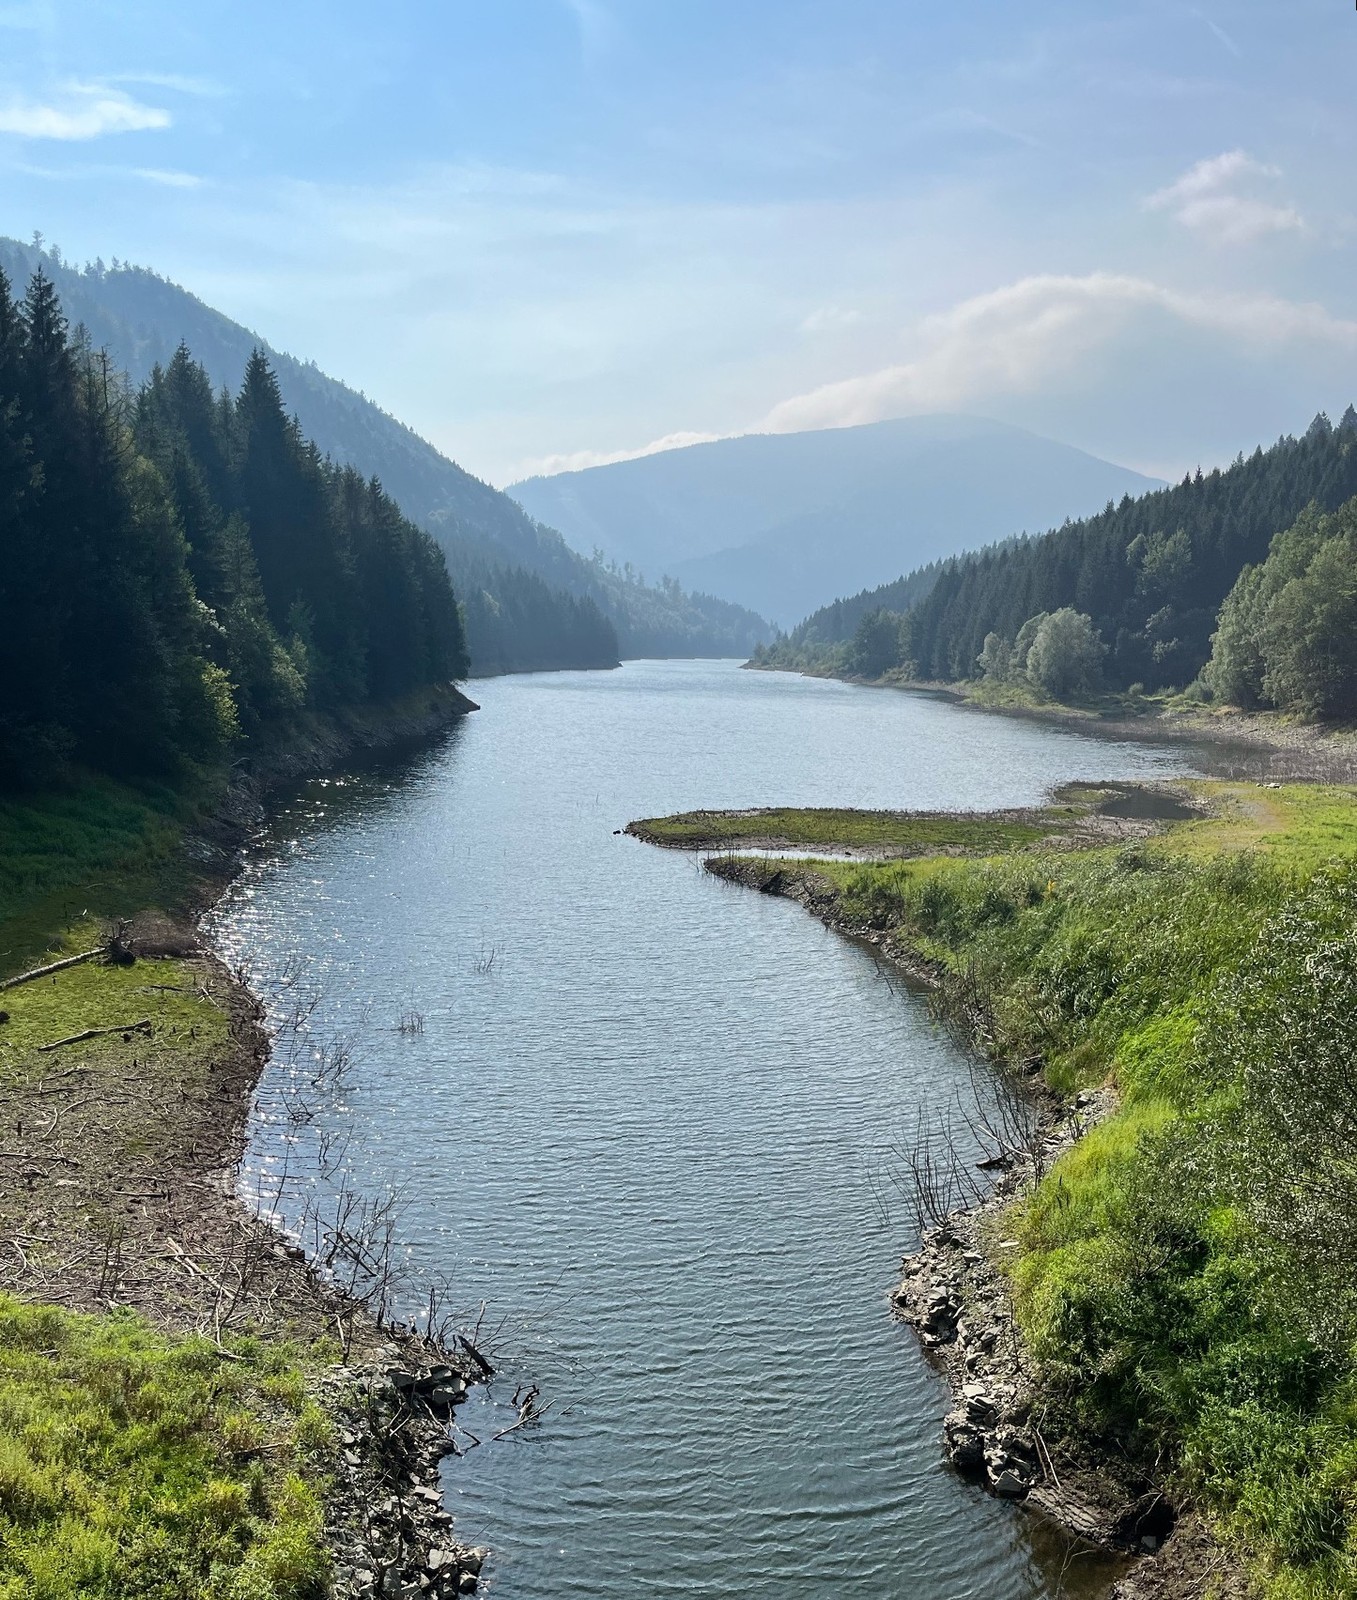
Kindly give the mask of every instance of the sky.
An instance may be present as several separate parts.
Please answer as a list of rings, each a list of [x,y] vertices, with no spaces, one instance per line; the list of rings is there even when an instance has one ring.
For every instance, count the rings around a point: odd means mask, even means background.
[[[359,388],[481,477],[498,484],[705,437],[835,426],[940,410],[997,417],[1163,477],[1226,461],[1357,398],[1357,12],[1344,0],[1097,0],[514,0],[230,0],[0,0],[0,233],[56,243],[68,261],[117,258],[153,267],[290,352]]]

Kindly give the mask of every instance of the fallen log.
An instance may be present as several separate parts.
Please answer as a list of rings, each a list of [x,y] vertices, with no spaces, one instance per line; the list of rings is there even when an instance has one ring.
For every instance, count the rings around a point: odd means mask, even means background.
[[[88,951],[39,967],[5,980],[0,980],[0,992],[55,973],[78,964],[97,958],[104,954],[104,947],[100,946]]]
[[[63,1047],[108,1035],[137,1033],[151,1035],[152,1025],[150,1019],[143,1019],[136,1022],[108,1027],[87,1029],[62,1039],[38,1046],[38,1050],[43,1053],[51,1052]]]

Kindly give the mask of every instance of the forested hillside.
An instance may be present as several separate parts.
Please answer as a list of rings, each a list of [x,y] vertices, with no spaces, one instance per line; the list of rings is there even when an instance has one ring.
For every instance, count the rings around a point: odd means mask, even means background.
[[[894,582],[835,601],[811,614],[788,634],[755,651],[752,662],[761,667],[824,673],[846,669],[848,648],[867,616],[879,614],[900,618],[930,593],[944,564],[935,561]]]
[[[952,680],[971,677],[990,632],[1013,641],[1028,618],[1067,607],[1089,616],[1107,649],[1104,672],[1109,686],[1123,689],[1138,681],[1149,689],[1188,685],[1207,664],[1219,608],[1245,565],[1264,561],[1274,535],[1291,524],[1310,501],[1329,511],[1357,493],[1357,414],[1350,408],[1336,429],[1321,415],[1300,440],[1288,437],[1225,470],[1187,477],[1179,485],[1107,508],[1104,513],[998,552],[947,567],[929,596],[910,615],[906,647],[920,677]]]
[[[292,713],[391,698],[466,675],[468,660],[460,616],[442,551],[405,517],[376,481],[326,461],[286,413],[271,365],[260,352],[251,357],[238,397],[215,396],[206,371],[182,348],[136,392],[101,353],[72,338],[52,281],[38,272],[20,304],[0,272],[0,778],[8,784],[42,777],[69,759],[115,774],[172,773],[182,758],[203,760]]]
[[[914,593],[900,593],[895,585],[855,599],[857,635],[847,643],[848,669],[878,674],[892,670],[923,680],[958,681],[1011,670],[1015,649],[1023,658],[1043,618],[1077,616],[1097,657],[1100,681],[1109,689],[1186,687],[1207,668],[1222,606],[1246,568],[1266,561],[1274,536],[1291,526],[1312,502],[1320,513],[1333,511],[1357,494],[1357,413],[1350,406],[1336,427],[1320,414],[1300,439],[1288,436],[1223,470],[1192,474],[1173,487],[1108,506],[1103,512],[1035,538],[1026,538],[945,563],[921,598],[926,573],[911,577]],[[852,617],[846,606],[818,614],[846,628]],[[1265,698],[1259,678],[1254,698]]]
[[[107,348],[116,366],[140,384],[185,342],[204,368],[214,391],[237,391],[252,351],[262,349],[276,375],[285,409],[326,457],[379,479],[407,516],[433,534],[445,551],[459,591],[467,601],[473,672],[523,670],[533,666],[608,666],[620,655],[746,653],[770,633],[760,617],[740,611],[732,638],[729,619],[714,629],[700,597],[648,585],[580,556],[553,530],[534,521],[515,501],[472,476],[374,403],[316,368],[287,355],[154,272],[125,263],[94,262],[80,269],[62,261],[59,251],[0,238],[0,266],[17,284],[40,266],[56,285],[71,325],[86,327],[93,348]],[[482,647],[476,615],[497,616],[496,632]],[[519,633],[514,618],[541,620],[553,613],[541,634]],[[493,576],[494,586],[473,604],[472,597]],[[613,629],[600,628],[593,608],[602,612]]]

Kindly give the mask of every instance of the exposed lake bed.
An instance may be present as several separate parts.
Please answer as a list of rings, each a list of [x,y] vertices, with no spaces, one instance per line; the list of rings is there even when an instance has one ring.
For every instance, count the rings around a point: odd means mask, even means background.
[[[324,994],[322,1026],[357,1039],[349,1089],[321,1118],[349,1147],[354,1184],[404,1188],[403,1239],[417,1268],[450,1276],[467,1308],[487,1301],[511,1379],[461,1409],[465,1429],[486,1440],[504,1424],[516,1382],[535,1381],[555,1408],[539,1428],[469,1450],[444,1473],[459,1536],[494,1548],[485,1577],[503,1595],[770,1592],[821,1578],[852,1594],[1038,1596],[1073,1591],[1064,1545],[953,1477],[939,1459],[944,1393],[886,1303],[909,1229],[888,1203],[892,1148],[966,1077],[970,1062],[869,959],[787,905],[737,892],[613,831],[633,818],[704,806],[847,805],[876,809],[1038,806],[1059,782],[1186,776],[1192,753],[1099,741],[843,685],[738,672],[734,663],[633,663],[618,673],[484,681],[472,691],[485,708],[438,749],[402,767],[307,786],[280,809],[242,879],[211,920],[219,944],[263,983],[299,956]],[[278,1156],[279,1127],[258,1122],[247,1181]],[[394,1031],[409,1008],[424,1019],[418,1036]]]

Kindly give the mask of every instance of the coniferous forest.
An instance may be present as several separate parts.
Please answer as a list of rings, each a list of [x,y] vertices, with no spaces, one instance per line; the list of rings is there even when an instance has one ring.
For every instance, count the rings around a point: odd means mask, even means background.
[[[215,395],[204,370],[183,347],[137,391],[69,328],[52,283],[39,271],[20,302],[0,274],[0,683],[0,781],[37,780],[69,760],[122,776],[171,772],[183,759],[204,760],[305,708],[323,710],[390,698],[466,675],[467,657],[462,621],[442,554],[431,538],[406,519],[378,482],[325,460],[284,410],[275,377],[262,354],[251,360],[238,396]]]
[[[1224,699],[1337,714],[1337,702],[1312,684],[1292,695],[1285,670],[1268,672],[1254,637],[1263,624],[1248,598],[1259,591],[1268,599],[1285,579],[1302,576],[1316,537],[1313,520],[1335,512],[1357,494],[1357,412],[1350,406],[1336,427],[1321,413],[1300,439],[1288,436],[1223,470],[1186,476],[1181,483],[1119,504],[1045,534],[965,555],[896,583],[824,609],[758,660],[771,666],[817,665],[871,677],[894,671],[918,680],[956,682],[1025,668],[1027,648],[1042,620],[1071,612],[1084,620],[1099,661],[1088,681],[1113,690],[1186,688],[1198,680]],[[1273,655],[1280,653],[1282,619],[1313,638],[1317,674],[1334,649],[1315,632],[1335,623],[1296,610],[1302,591],[1292,588],[1286,607],[1272,612]],[[1313,507],[1310,535],[1297,534],[1278,549],[1261,592],[1254,577],[1235,595],[1241,575],[1261,571],[1276,540],[1300,520]],[[1350,546],[1330,536],[1329,567]],[[1223,625],[1227,629],[1213,661],[1213,643]],[[1344,702],[1348,714],[1357,709],[1356,693]],[[1309,582],[1317,599],[1319,576]]]

